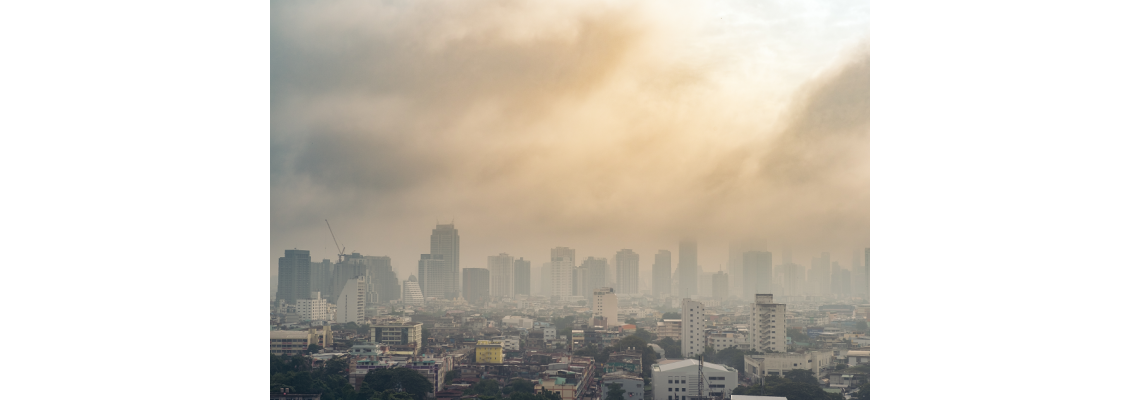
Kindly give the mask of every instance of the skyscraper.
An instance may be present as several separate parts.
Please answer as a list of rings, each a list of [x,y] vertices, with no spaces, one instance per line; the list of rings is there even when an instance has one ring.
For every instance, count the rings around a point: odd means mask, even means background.
[[[285,250],[285,256],[279,258],[278,269],[278,286],[276,296],[277,301],[283,300],[289,304],[295,304],[297,299],[309,299],[311,291],[310,283],[312,266],[309,250],[295,250]]]
[[[729,293],[728,274],[722,271],[720,271],[712,275],[712,297],[720,299],[726,297]]]
[[[765,251],[752,251],[743,254],[743,286],[742,299],[749,299],[760,293],[772,293],[772,287],[771,285],[773,272],[772,263],[772,253]]]
[[[361,276],[354,279],[347,280],[343,283],[343,287],[339,290],[339,296],[336,301],[335,322],[340,323],[344,323],[353,322],[361,325],[364,321],[365,297],[365,292],[366,286],[364,276]]]
[[[585,296],[589,296],[596,289],[602,287],[606,287],[606,274],[608,266],[608,260],[605,258],[588,257],[582,264],[582,271],[584,274],[582,277],[582,285],[580,288],[580,295]]]
[[[573,289],[574,265],[570,258],[564,257],[558,257],[552,260],[550,269],[551,281],[550,295],[561,299],[565,299],[573,295]]]
[[[678,286],[677,296],[695,298],[698,294],[698,285],[699,279],[698,275],[697,254],[697,242],[689,240],[682,240],[679,244],[679,254],[677,270]]]
[[[333,277],[332,262],[328,259],[323,259],[322,262],[311,262],[310,279],[310,292],[320,292],[322,298],[332,303],[332,295],[333,291],[332,287]]]
[[[496,256],[488,256],[488,269],[490,272],[490,296],[496,298],[513,296],[515,283],[514,259],[509,254],[503,253]]]
[[[391,300],[398,300],[400,297],[400,287],[398,278],[393,270],[390,257],[386,256],[364,256],[365,260],[368,265],[368,273],[370,280],[366,294],[366,304],[373,304],[386,303]]]
[[[488,269],[476,268],[463,268],[463,292],[464,298],[468,303],[475,304],[486,301],[490,296],[491,278],[491,274]]]
[[[629,294],[638,294],[639,272],[639,255],[628,249],[621,249],[615,256],[616,282],[616,293]]]
[[[831,281],[830,289],[831,294],[839,296],[843,295],[844,291],[842,287],[842,283],[843,279],[842,274],[842,269],[838,262],[834,261],[831,265],[831,275],[830,273]]]
[[[556,247],[551,249],[551,261],[557,261],[558,257],[566,258],[572,265],[576,265],[575,250],[567,247]]]
[[[419,283],[422,295],[426,298],[446,299],[448,295],[451,287],[451,278],[450,267],[447,266],[446,261],[441,254],[422,254],[418,266],[418,271]]]
[[[517,295],[530,295],[531,277],[530,261],[525,260],[521,257],[514,261],[514,265],[515,273],[514,277],[515,285],[514,293]]]
[[[660,250],[654,257],[653,272],[653,295],[659,297],[671,296],[672,292],[672,274],[671,253],[667,250]]]
[[[460,238],[458,232],[454,227],[454,224],[437,224],[436,228],[432,230],[431,241],[431,254],[440,256],[443,261],[444,271],[451,278],[442,282],[443,298],[455,298],[459,296],[461,278],[459,269],[460,249]],[[426,293],[425,291],[425,296],[434,297]],[[421,281],[424,277],[420,275]]]

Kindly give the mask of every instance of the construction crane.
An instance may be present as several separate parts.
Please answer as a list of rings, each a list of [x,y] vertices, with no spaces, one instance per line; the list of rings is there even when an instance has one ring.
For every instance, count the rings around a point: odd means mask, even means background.
[[[331,228],[331,224],[325,219],[327,225],[330,231],[330,235],[333,237],[334,243],[337,247],[338,253],[338,264],[344,261],[346,256],[344,252],[345,248],[340,247],[338,242],[336,241],[335,236]]]

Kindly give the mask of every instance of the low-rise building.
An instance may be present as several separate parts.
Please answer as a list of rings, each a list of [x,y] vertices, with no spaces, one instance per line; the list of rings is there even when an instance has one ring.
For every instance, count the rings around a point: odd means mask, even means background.
[[[698,378],[701,374],[698,370],[698,360],[690,359],[666,359],[653,365],[652,376],[654,400],[690,400],[698,395]],[[734,368],[724,365],[709,363],[703,363],[703,369],[705,396],[718,397],[727,397],[738,385],[738,373]]]
[[[847,352],[847,364],[852,365],[865,364],[869,364],[869,357],[870,349],[865,349],[863,350],[851,350]]]
[[[283,355],[288,356],[301,354],[307,351],[309,345],[315,343],[310,339],[312,338],[308,331],[271,331],[271,354],[282,356]]]
[[[619,384],[625,392],[623,398],[625,400],[644,400],[644,380],[638,375],[622,371],[604,374],[602,378],[603,384],[601,397],[605,397],[605,393],[607,392],[610,384]]]
[[[479,340],[475,346],[475,362],[479,364],[502,364],[503,360],[503,342],[486,340]]]
[[[748,355],[744,356],[745,368],[745,376],[754,383],[759,382],[762,376],[778,376],[782,377],[789,371],[797,369],[810,370],[819,379],[825,378],[819,373],[831,365],[833,358],[830,351],[809,351],[796,353],[769,353],[757,355]]]
[[[642,373],[642,354],[637,351],[612,352],[604,366],[604,372],[608,374],[611,373],[623,371],[639,375]]]
[[[400,354],[414,355],[419,353],[422,348],[422,334],[423,324],[419,322],[403,322],[380,325],[372,327],[370,330],[372,342],[385,344],[389,346],[392,352]]]
[[[678,319],[666,319],[657,323],[658,328],[657,331],[657,335],[662,338],[671,338],[678,341],[681,340],[682,320]]]

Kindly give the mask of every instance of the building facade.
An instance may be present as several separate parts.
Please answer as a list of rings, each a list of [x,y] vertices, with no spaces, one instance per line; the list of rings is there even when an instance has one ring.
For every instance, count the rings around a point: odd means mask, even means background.
[[[628,249],[621,249],[615,256],[615,261],[616,285],[615,289],[616,293],[629,294],[639,294],[639,255]]]
[[[530,261],[522,259],[521,257],[514,261],[514,280],[515,284],[514,289],[514,294],[519,295],[531,295],[531,265]]]
[[[786,305],[773,303],[773,294],[756,294],[753,306],[749,335],[752,350],[765,353],[786,351]]]
[[[279,301],[283,300],[288,304],[295,304],[296,300],[308,298],[311,292],[310,283],[312,265],[309,250],[295,250],[285,250],[285,256],[279,258],[278,267],[278,285],[275,300]]]
[[[515,283],[514,258],[504,252],[496,256],[488,256],[488,266],[487,268],[490,272],[490,280],[489,285],[490,296],[494,298],[509,297],[513,296]]]
[[[357,324],[364,324],[365,294],[366,285],[364,277],[357,277],[359,278],[347,280],[344,284],[337,299],[335,308],[336,312],[335,319],[335,323],[344,323],[353,322]]]
[[[731,367],[724,365],[705,362],[699,372],[698,360],[692,359],[681,360],[663,360],[653,366],[652,374],[653,392],[653,400],[697,400],[699,377],[703,372],[704,380],[704,396],[727,398],[738,385],[738,371]]]
[[[453,290],[452,286],[450,268],[447,264],[442,255],[434,254],[422,254],[418,264],[418,273],[419,283],[422,295],[426,298],[446,299]]]
[[[453,299],[459,297],[460,293],[461,281],[459,262],[460,256],[460,237],[453,224],[437,224],[436,228],[432,230],[430,253],[442,259],[442,272],[448,279],[441,279],[439,291],[443,293],[441,298]],[[428,297],[437,297],[425,290],[424,295]],[[420,278],[424,281],[425,276],[421,274]]]
[[[405,305],[414,306],[423,306],[425,303],[417,278],[412,274],[403,284],[402,300]]]
[[[689,240],[682,240],[679,245],[677,272],[677,280],[678,292],[675,294],[680,297],[696,298],[699,294],[699,289],[698,284],[699,280],[698,273],[699,268],[697,262],[697,242]]]
[[[554,296],[563,299],[567,298],[573,295],[573,275],[574,265],[571,258],[563,257],[559,257],[553,261],[552,259],[550,272],[551,278],[551,285],[550,296]]]
[[[667,250],[660,250],[655,256],[652,270],[653,288],[653,295],[659,297],[664,297],[672,295],[672,274],[671,253]]]
[[[594,318],[601,317],[605,318],[607,322],[607,326],[619,326],[624,324],[619,320],[617,315],[618,309],[617,297],[612,288],[602,287],[593,291],[593,314]]]
[[[371,327],[370,331],[372,342],[388,345],[393,352],[410,352],[410,354],[419,354],[423,346],[422,340],[423,324],[418,322],[408,322],[404,323],[385,324]]]
[[[475,347],[475,362],[478,364],[502,364],[503,360],[503,352],[504,348],[502,342],[487,340],[479,340]]]
[[[491,273],[489,270],[480,268],[465,268],[463,271],[463,296],[466,301],[473,304],[487,301],[490,297]]]
[[[705,328],[706,326],[704,305],[700,302],[685,298],[682,302],[680,311],[682,324],[681,329],[681,348],[683,357],[692,357],[703,353],[706,341],[705,336]]]

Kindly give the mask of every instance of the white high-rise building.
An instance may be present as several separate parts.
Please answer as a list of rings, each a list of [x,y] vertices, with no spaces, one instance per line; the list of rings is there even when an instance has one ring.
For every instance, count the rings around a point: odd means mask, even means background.
[[[425,304],[423,296],[419,285],[415,276],[411,275],[408,280],[404,281],[403,286],[402,298],[405,305],[420,306]]]
[[[786,305],[773,303],[773,294],[756,294],[752,312],[749,334],[749,339],[751,343],[751,349],[760,352],[786,352],[786,326],[785,321]]]
[[[321,292],[312,292],[309,299],[298,299],[296,305],[297,312],[301,321],[330,321],[334,319],[335,308],[325,299],[321,297]]]
[[[488,256],[488,269],[490,272],[490,296],[493,298],[508,297],[513,296],[515,284],[514,279],[515,277],[514,258],[506,253],[502,253],[496,256]]]
[[[680,311],[682,323],[681,342],[681,349],[683,357],[692,357],[703,353],[706,341],[705,332],[706,323],[705,320],[705,311],[703,303],[686,298],[682,302]]]
[[[563,300],[573,295],[573,270],[574,268],[573,261],[564,257],[560,257],[551,262],[551,267],[550,271],[551,279],[551,286],[549,294],[552,296],[557,296]]]
[[[635,294],[639,293],[639,255],[628,249],[622,249],[615,255],[616,293],[629,294]]]
[[[336,302],[336,312],[335,323],[344,323],[353,322],[357,324],[364,324],[365,291],[367,287],[364,277],[357,277],[359,278],[347,280],[340,291],[340,294]]]
[[[613,288],[603,287],[593,291],[593,317],[604,317],[608,326],[621,326],[623,322],[618,320],[618,307],[617,298]]]
[[[426,298],[430,298],[443,299],[447,298],[451,289],[451,274],[446,261],[442,255],[434,254],[422,254],[419,261],[418,272],[419,284],[422,294]]]

